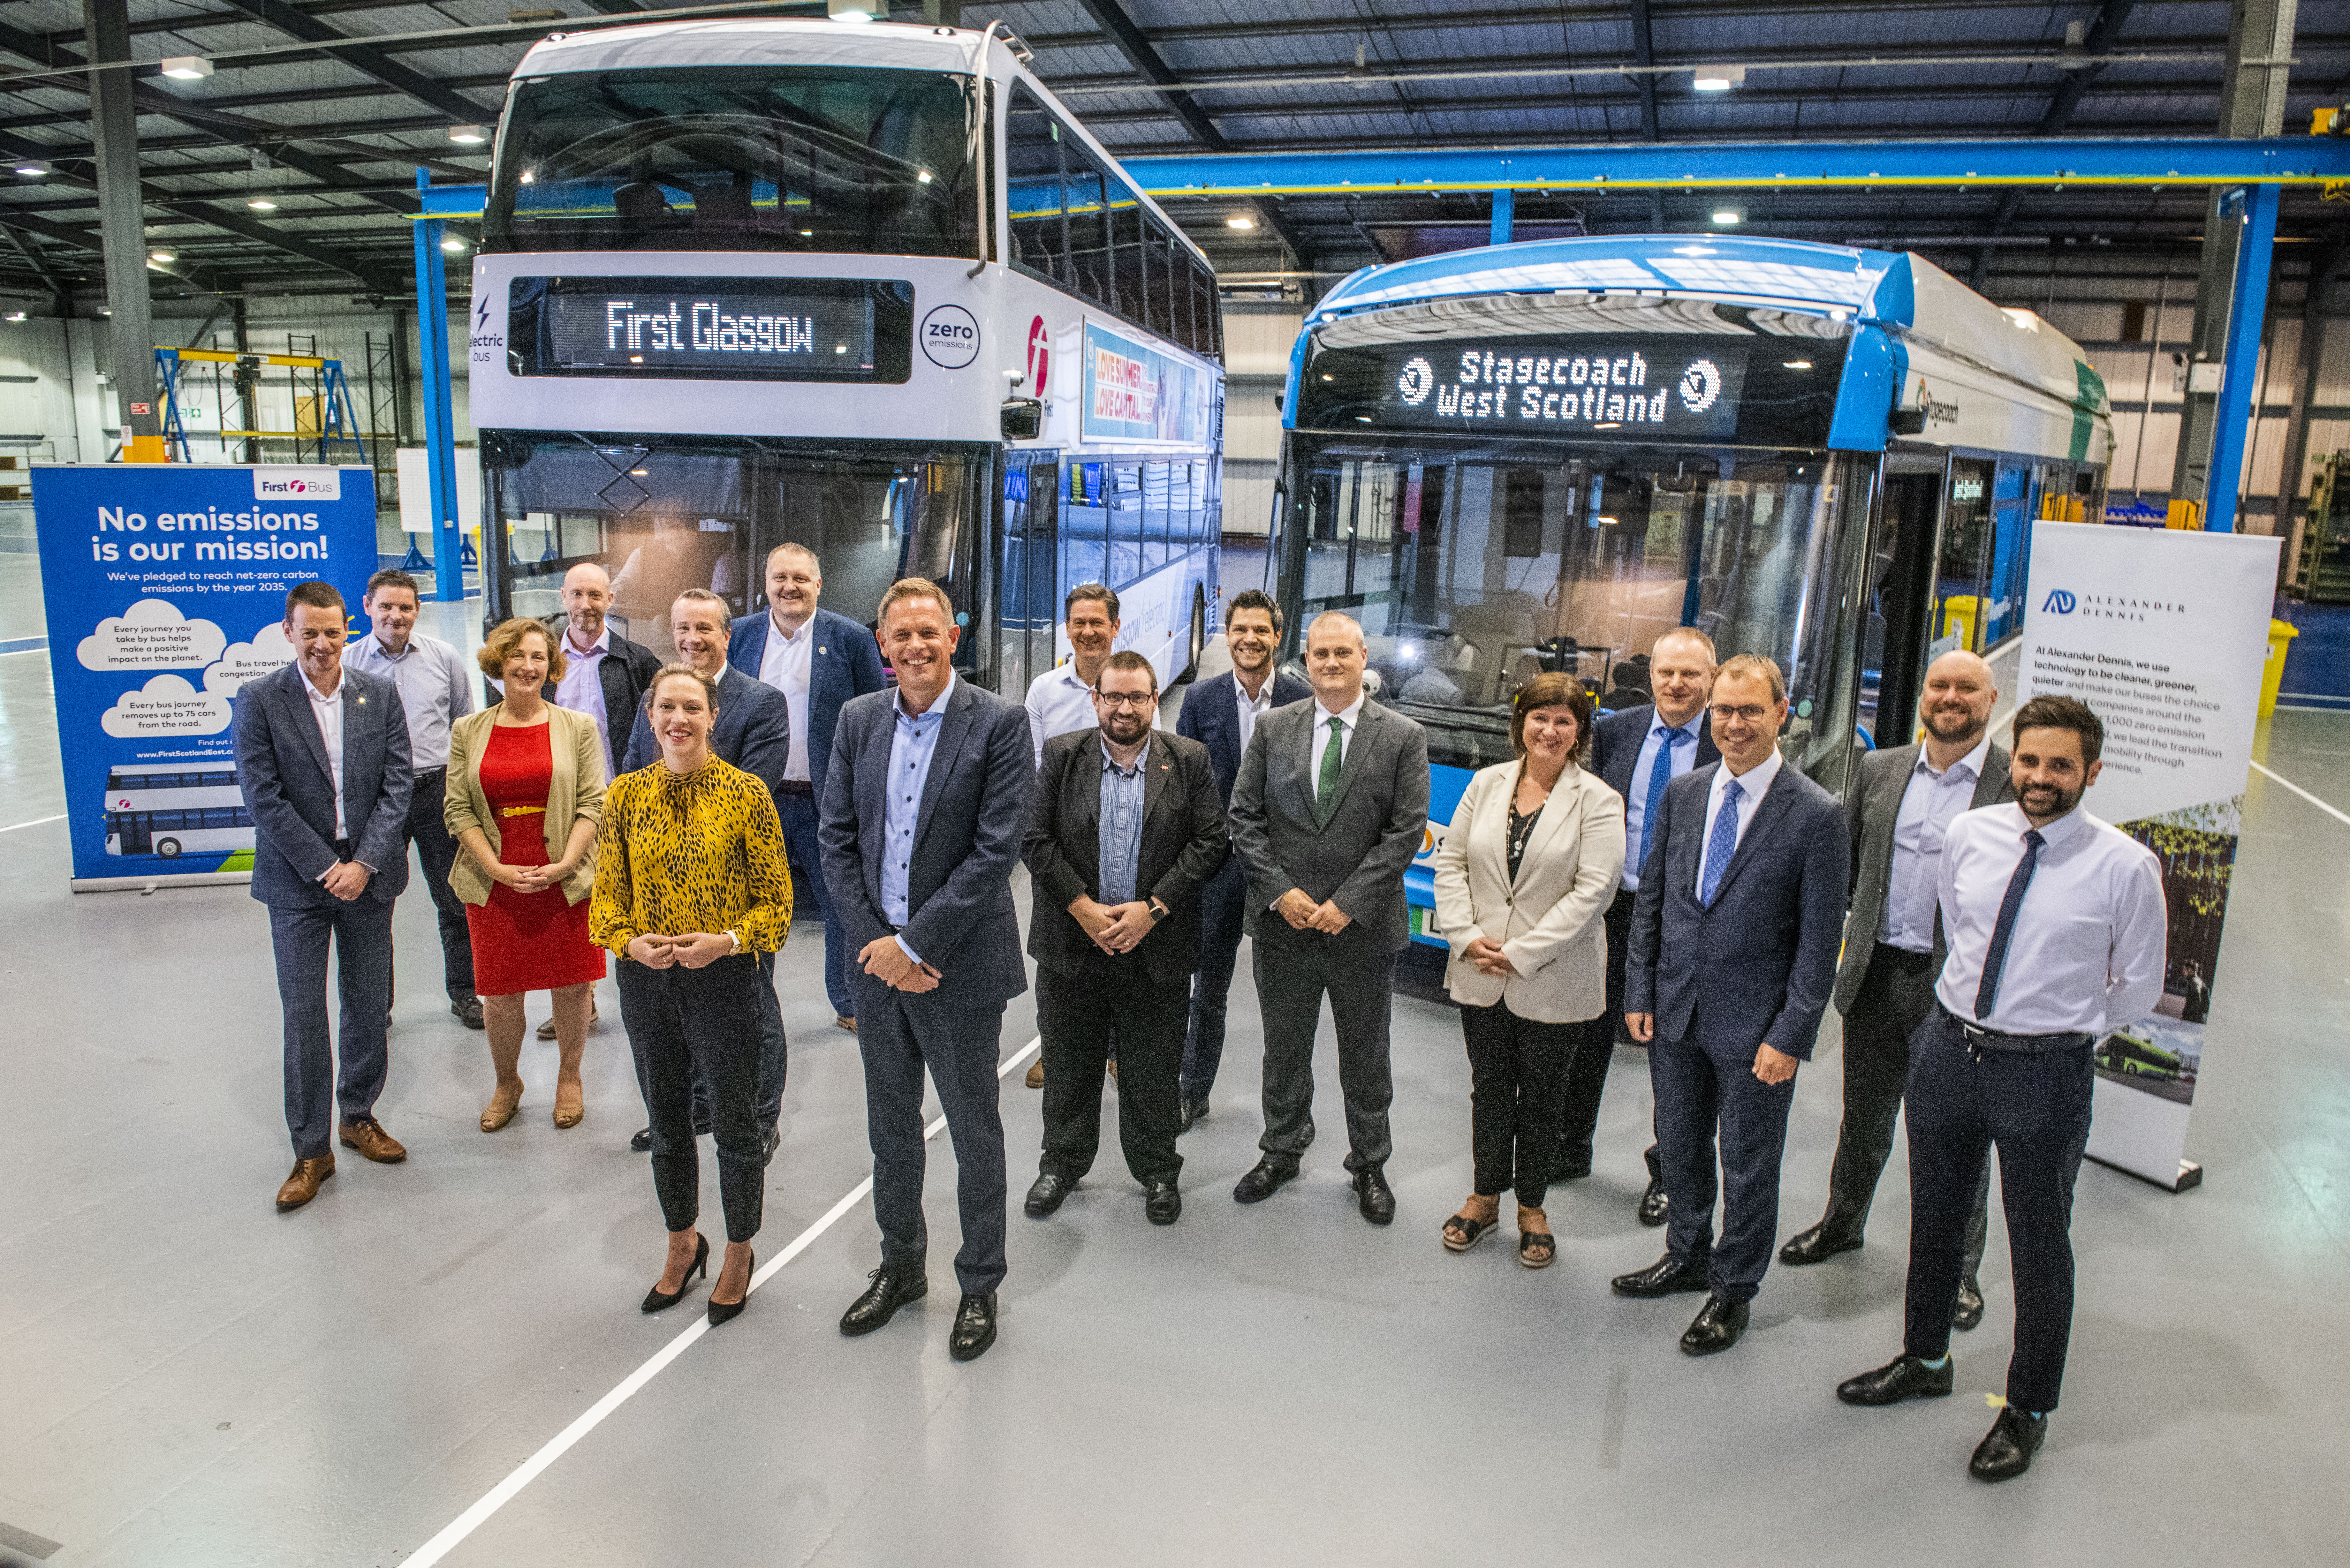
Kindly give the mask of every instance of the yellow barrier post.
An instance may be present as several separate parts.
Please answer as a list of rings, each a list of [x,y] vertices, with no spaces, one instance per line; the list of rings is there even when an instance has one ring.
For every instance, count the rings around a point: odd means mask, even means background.
[[[2272,618],[2270,624],[2268,655],[2264,665],[2258,712],[2259,717],[2265,718],[2273,714],[2278,703],[2290,642],[2300,635],[2299,629],[2289,623]]]

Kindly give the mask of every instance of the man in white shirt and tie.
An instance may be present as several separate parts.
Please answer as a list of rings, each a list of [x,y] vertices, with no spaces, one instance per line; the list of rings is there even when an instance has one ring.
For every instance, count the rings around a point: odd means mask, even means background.
[[[2075,1272],[2068,1236],[2073,1192],[2091,1120],[2095,1044],[2148,1013],[2162,996],[2168,920],[2158,859],[2148,848],[2080,808],[2101,769],[2102,723],[2084,702],[2046,695],[2023,703],[2013,720],[2015,802],[1963,814],[1948,830],[1939,877],[1939,901],[1949,953],[1936,985],[1936,1007],[1914,1038],[1906,1096],[1913,1208],[1904,1353],[1885,1366],[1846,1381],[1836,1391],[1845,1403],[1871,1406],[1950,1394],[1955,1384],[1948,1350],[1969,1209],[1991,1148],[1998,1148],[2016,1293],[2015,1341],[2002,1409],[1970,1461],[1970,1474],[1995,1482],[2024,1472],[2045,1438],[2047,1413],[2056,1407],[2069,1339]]]

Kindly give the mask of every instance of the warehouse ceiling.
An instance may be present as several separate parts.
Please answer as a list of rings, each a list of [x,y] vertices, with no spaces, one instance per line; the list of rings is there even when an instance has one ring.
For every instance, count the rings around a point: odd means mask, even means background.
[[[1002,20],[1035,50],[1034,67],[1117,154],[1659,142],[1699,150],[1705,141],[2211,135],[2217,125],[2230,13],[2228,4],[1906,0],[1642,0],[1511,5],[1504,0],[1034,0],[962,9],[965,26]],[[560,0],[517,11],[508,0],[130,0],[141,159],[157,295],[341,293],[390,299],[411,294],[415,170],[448,182],[481,179],[488,148],[452,141],[452,129],[494,124],[507,75],[533,38],[591,17],[660,14],[635,0]],[[2148,269],[2191,268],[2206,194],[2180,189],[1823,191],[1742,193],[1742,232],[1919,249],[1958,270],[2090,255],[2143,257]],[[102,291],[81,11],[78,0],[0,2],[1,291],[27,309],[94,308]],[[1275,200],[1253,233],[1229,228],[1230,202],[1167,203],[1224,270],[1336,275],[1376,261],[1481,242],[1491,211],[1483,192]],[[1519,234],[1710,229],[1720,204],[1703,192],[1521,192]],[[2350,36],[2341,6],[2303,7],[2283,122],[2289,134],[2350,92]],[[2280,233],[2287,242],[2333,238],[2350,209],[2289,191]],[[159,64],[184,55],[212,61],[211,76],[172,80]],[[1699,91],[1696,67],[1742,67],[1728,90]],[[738,8],[736,15],[821,15],[821,5]]]

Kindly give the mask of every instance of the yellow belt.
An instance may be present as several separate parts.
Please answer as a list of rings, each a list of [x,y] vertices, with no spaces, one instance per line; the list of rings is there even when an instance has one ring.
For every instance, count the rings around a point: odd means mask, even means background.
[[[543,815],[547,808],[543,804],[533,805],[511,805],[500,807],[497,814],[504,817],[514,817],[533,815]]]

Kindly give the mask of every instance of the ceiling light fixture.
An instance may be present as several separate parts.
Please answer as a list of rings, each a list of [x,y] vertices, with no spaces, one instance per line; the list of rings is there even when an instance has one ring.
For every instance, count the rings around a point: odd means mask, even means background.
[[[848,24],[864,24],[875,21],[879,0],[827,0],[827,14],[832,21]]]
[[[1711,214],[1711,221],[1716,226],[1728,227],[1736,226],[1744,221],[1745,212],[1743,208],[1724,206],[1715,209]]]
[[[167,78],[184,80],[199,80],[214,75],[214,67],[210,60],[202,57],[190,56],[167,57],[161,62],[161,74]]]
[[[1226,219],[1228,228],[1239,231],[1248,231],[1255,228],[1255,222],[1253,218],[1244,215],[1236,215]]]
[[[441,247],[444,252],[454,253],[463,252],[466,247],[466,242],[461,238],[452,236],[443,239],[441,243]]]
[[[151,253],[150,260],[154,263],[161,264],[169,264],[177,260],[176,254],[167,251],[158,250]]]
[[[464,146],[476,146],[485,143],[489,139],[488,133],[482,125],[468,125],[451,126],[447,133],[448,140],[453,144]]]
[[[1721,92],[1744,84],[1745,67],[1737,66],[1699,67],[1696,71],[1694,84],[1695,89],[1701,92]]]
[[[21,323],[27,319],[27,312],[20,310],[7,312],[5,318],[10,322]]]
[[[265,197],[255,197],[246,203],[250,210],[265,212],[278,210],[278,204]]]
[[[29,178],[36,178],[47,175],[51,171],[52,166],[48,161],[36,159],[23,159],[15,163],[14,171],[18,175]]]
[[[1805,370],[1813,368],[1813,362],[1805,358],[1783,362],[1783,368],[1794,370]]]

